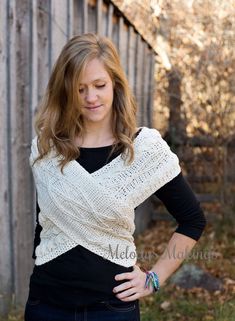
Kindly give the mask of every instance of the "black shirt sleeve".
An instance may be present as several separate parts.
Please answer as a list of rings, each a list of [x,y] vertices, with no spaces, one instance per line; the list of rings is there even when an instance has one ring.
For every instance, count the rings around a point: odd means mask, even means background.
[[[203,211],[198,200],[192,190],[190,186],[183,176],[181,171],[177,176],[154,193],[163,203],[166,208],[171,215],[177,220],[178,226],[175,231],[175,232],[183,234],[197,241],[200,237],[205,227],[206,223],[206,219]]]
[[[34,239],[34,245],[32,257],[34,259],[36,259],[36,255],[35,252],[36,248],[40,243],[40,233],[42,229],[41,225],[39,223],[38,217],[40,210],[38,203],[37,201],[36,204],[36,225]]]

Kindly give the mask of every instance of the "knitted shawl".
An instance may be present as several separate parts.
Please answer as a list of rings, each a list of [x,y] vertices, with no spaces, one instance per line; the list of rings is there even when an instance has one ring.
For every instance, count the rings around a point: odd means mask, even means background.
[[[58,163],[63,155],[56,156],[53,146],[48,155],[41,160],[32,165],[33,160],[38,156],[37,136],[33,137],[29,161],[31,166],[38,197],[38,203],[40,208],[39,223],[42,227],[40,236],[41,242],[36,248],[36,265],[41,265],[55,258],[78,245],[82,246],[105,259],[125,267],[136,265],[137,255],[133,235],[135,228],[134,220],[135,214],[135,208],[160,188],[181,172],[177,155],[173,153],[168,145],[155,128],[142,127],[141,131],[133,142],[135,155],[134,161],[130,165],[126,164],[120,154],[110,162],[94,172],[90,173],[75,160],[69,161],[65,166],[62,174]]]

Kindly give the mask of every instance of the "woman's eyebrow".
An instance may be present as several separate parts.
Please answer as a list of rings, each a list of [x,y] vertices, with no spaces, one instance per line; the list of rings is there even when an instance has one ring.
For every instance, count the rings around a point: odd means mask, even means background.
[[[102,80],[108,80],[104,77],[100,78],[98,78],[93,80],[91,83]],[[84,83],[80,83],[80,85],[86,85]]]

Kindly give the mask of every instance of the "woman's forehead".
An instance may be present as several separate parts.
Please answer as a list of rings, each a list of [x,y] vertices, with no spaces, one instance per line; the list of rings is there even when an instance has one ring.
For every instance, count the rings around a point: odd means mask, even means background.
[[[100,77],[93,79],[89,82],[91,83],[99,81],[107,81],[108,80],[107,77]],[[86,83],[80,82],[81,85],[86,85]]]

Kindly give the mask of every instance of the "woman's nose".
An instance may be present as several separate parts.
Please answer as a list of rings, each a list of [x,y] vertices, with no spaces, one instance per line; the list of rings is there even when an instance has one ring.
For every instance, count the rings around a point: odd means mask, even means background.
[[[93,90],[89,90],[91,91],[87,91],[86,100],[87,102],[91,103],[96,101],[97,99],[97,95],[95,91]]]

